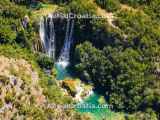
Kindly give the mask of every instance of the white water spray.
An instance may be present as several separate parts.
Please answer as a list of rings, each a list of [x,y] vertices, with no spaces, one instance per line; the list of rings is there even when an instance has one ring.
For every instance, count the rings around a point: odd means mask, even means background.
[[[39,33],[41,40],[41,41],[43,45],[44,48],[45,46],[45,30],[44,19],[45,18],[41,17],[40,22],[40,26]],[[45,47],[44,49],[46,49]]]
[[[68,19],[67,22],[66,32],[64,45],[61,51],[60,56],[58,60],[58,65],[59,63],[62,67],[66,68],[64,67],[68,66],[70,58],[70,50],[72,42],[72,38],[73,34],[74,30],[73,32],[74,28],[74,20],[72,20]]]
[[[55,58],[55,33],[54,22],[51,14],[50,16],[50,20],[49,24],[50,30],[50,34],[49,35],[50,37],[49,40],[50,38],[49,42],[50,40],[49,47],[48,53],[51,58]]]
[[[40,27],[39,32],[40,36],[43,46],[44,49],[48,56],[54,59],[55,57],[55,32],[54,23],[53,19],[52,14],[49,14],[47,18],[42,17],[40,21]]]
[[[42,17],[40,21],[40,28],[39,32],[40,36],[44,49],[48,56],[54,59],[55,57],[55,38],[56,34],[55,33],[55,29],[53,16],[54,15],[50,14],[46,17]],[[57,64],[61,65],[64,69],[65,68],[69,65],[70,55],[70,50],[72,42],[73,42],[73,38],[72,38],[74,30],[74,20],[68,19],[67,21],[65,37],[64,44],[62,49],[60,53],[60,55],[58,59]]]

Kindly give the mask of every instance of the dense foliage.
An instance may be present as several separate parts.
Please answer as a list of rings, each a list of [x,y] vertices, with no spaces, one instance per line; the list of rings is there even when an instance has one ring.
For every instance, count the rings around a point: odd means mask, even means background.
[[[43,55],[39,55],[39,56],[37,60],[37,61],[41,68],[43,68],[50,69],[54,67],[54,63],[53,60],[48,57],[49,56]]]
[[[159,104],[158,103],[160,99],[157,95],[153,96],[153,94],[158,94],[159,84],[159,83],[155,77],[148,71],[149,65],[144,62],[142,57],[141,56],[137,51],[130,48],[125,49],[119,48],[105,47],[102,52],[91,45],[91,44],[87,42],[81,45],[76,48],[76,60],[77,60],[79,64],[76,64],[76,67],[81,76],[80,77],[85,81],[93,83],[96,88],[103,94],[105,94],[109,101],[109,103],[113,105],[116,109],[117,110],[123,110],[127,112],[132,112],[140,110],[145,111],[151,107],[154,111],[158,113]],[[156,89],[151,87],[155,86],[156,85]],[[153,105],[156,104],[156,106]]]
[[[54,62],[46,56],[33,50],[40,49],[41,45],[39,41],[37,26],[38,23],[34,24],[33,23],[38,21],[32,21],[32,12],[37,13],[31,8],[35,5],[40,5],[39,9],[47,4],[53,4],[60,5],[63,12],[71,12],[77,14],[82,14],[99,15],[97,11],[102,12],[106,15],[112,14],[115,17],[109,16],[109,20],[101,19],[75,19],[74,40],[74,44],[71,50],[71,58],[72,64],[77,75],[79,77],[84,81],[94,86],[96,91],[105,96],[108,103],[114,106],[114,111],[124,112],[126,114],[126,120],[158,120],[160,115],[160,81],[159,77],[160,73],[159,53],[160,47],[160,0],[94,0],[96,1],[88,0],[38,0],[37,2],[30,0],[0,0],[0,55],[5,55],[3,56],[19,59],[23,58],[31,63],[33,67],[39,71],[40,79],[39,84],[43,89],[43,93],[49,102],[57,103],[61,104],[74,102],[69,97],[65,97],[60,90],[60,89],[56,84],[54,70],[51,76],[46,76],[40,68],[51,69],[54,67]],[[45,110],[27,104],[16,103],[19,107],[20,115],[27,115],[37,119],[46,119],[47,116],[58,119],[58,114],[63,113],[63,118],[65,119],[74,112],[72,119],[87,119],[76,113],[72,110],[65,111],[55,111]],[[57,39],[56,45],[58,50],[55,51],[60,51],[65,36],[61,34],[65,32],[65,25],[66,21],[57,19],[55,27],[56,31]],[[7,92],[5,100],[13,102],[14,100],[13,94]],[[3,106],[3,101],[0,101],[0,106]],[[4,81],[1,76],[0,80]],[[25,80],[28,80],[26,76]]]
[[[9,0],[3,0],[5,1],[0,1],[0,29],[1,27],[0,34],[0,43],[3,44],[10,43],[8,44],[13,44],[18,43],[21,47],[25,47],[31,49],[33,47],[32,44],[35,39],[34,32],[32,26],[29,22],[29,17],[28,19],[29,12],[24,6],[20,6],[16,5],[13,3],[9,2]],[[24,24],[25,22],[26,26]],[[24,20],[27,19],[26,21]]]
[[[160,25],[158,20],[159,18],[157,12],[157,5],[158,1],[121,1],[120,2],[129,4],[135,7],[142,6],[144,7],[137,9],[133,8],[129,5],[127,9],[120,9],[116,13],[117,19],[115,23],[119,30],[114,32],[119,35],[112,36],[113,39],[107,37],[107,35],[111,34],[111,31],[106,31],[104,40],[111,41],[107,43],[103,47],[99,47],[94,44],[94,41],[86,42],[82,43],[76,47],[75,54],[75,66],[79,76],[85,81],[93,84],[100,93],[105,95],[108,102],[114,106],[115,110],[121,110],[127,113],[134,113],[136,114],[127,118],[128,119],[152,119],[150,120],[158,119],[159,113],[159,105],[160,99],[158,93],[159,89],[160,91],[159,79],[153,71],[155,71],[159,68],[153,59],[155,57],[159,56],[159,44],[160,36],[159,31]],[[97,2],[103,9],[104,1],[97,0]],[[109,43],[113,40],[111,44]],[[89,43],[92,42],[93,44]]]
[[[142,5],[147,4],[148,4],[153,0],[119,0],[123,3],[124,3],[134,6]]]
[[[97,4],[101,6],[103,8],[110,12],[118,10],[120,8],[120,4],[119,0],[96,0]]]

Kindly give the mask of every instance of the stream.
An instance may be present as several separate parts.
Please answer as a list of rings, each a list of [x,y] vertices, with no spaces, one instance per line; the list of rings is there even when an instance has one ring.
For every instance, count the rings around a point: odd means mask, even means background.
[[[78,103],[77,102],[77,106],[76,111],[80,112],[81,114],[88,113],[92,115],[94,119],[92,120],[104,120],[102,119],[107,118],[107,120],[111,120],[112,117],[114,113],[108,108],[107,107],[103,108],[98,108],[98,106],[102,106],[103,107],[99,102],[100,95],[95,92],[93,92],[90,96],[84,99]],[[63,67],[63,65],[58,63],[56,63],[55,67],[57,71],[57,75],[56,79],[59,80],[63,80],[67,77],[72,77],[72,71],[67,67]],[[95,106],[97,108],[92,108]],[[105,105],[107,105],[106,103]]]

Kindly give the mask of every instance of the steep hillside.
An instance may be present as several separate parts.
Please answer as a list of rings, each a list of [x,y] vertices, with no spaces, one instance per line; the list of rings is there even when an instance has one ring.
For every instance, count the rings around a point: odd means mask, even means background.
[[[55,107],[52,105],[58,105],[71,104],[72,100],[68,97],[63,96],[63,93],[57,85],[55,81],[55,77],[53,76],[46,76],[38,66],[36,62],[36,60],[33,54],[28,53],[27,54],[25,50],[18,48],[14,48],[11,46],[0,46],[1,51],[0,54],[0,119],[11,120],[17,120],[21,119],[34,120],[34,119],[39,120],[46,120],[50,118],[53,118],[59,120],[63,119],[66,120],[84,119],[87,118],[89,119],[89,116],[84,115],[80,115],[77,113],[72,109],[65,110],[62,108]],[[30,60],[25,60],[28,59]]]

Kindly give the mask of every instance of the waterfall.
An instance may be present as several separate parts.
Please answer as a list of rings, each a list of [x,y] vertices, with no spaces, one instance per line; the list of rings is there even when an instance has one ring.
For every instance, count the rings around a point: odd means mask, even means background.
[[[45,53],[47,53],[48,56],[54,59],[55,57],[55,33],[54,22],[53,18],[51,14],[50,14],[46,17],[42,17],[40,21],[40,27],[39,32],[40,36],[43,46]]]
[[[66,33],[65,38],[64,45],[61,51],[60,56],[58,60],[58,63],[62,65],[64,67],[65,67],[69,64],[70,56],[70,49],[72,42],[73,31],[74,33],[73,29],[74,31],[74,20],[72,20],[68,19],[67,22]]]
[[[44,19],[45,18],[41,17],[40,22],[40,26],[39,33],[41,40],[41,41],[43,45],[43,47],[45,47],[45,30]],[[45,49],[46,48],[44,48],[44,49]]]
[[[40,27],[39,32],[40,36],[43,46],[44,49],[48,56],[54,59],[55,57],[55,38],[56,34],[55,33],[55,29],[53,16],[54,15],[50,14],[46,17],[42,17],[40,21]],[[72,38],[74,30],[74,22],[76,22],[72,19],[67,19],[66,31],[65,36],[64,44],[60,53],[60,55],[57,62],[59,64],[63,67],[65,68],[69,63],[70,57],[70,51],[71,45],[73,41],[73,38]]]
[[[49,24],[50,30],[49,34],[50,32],[49,37],[50,35],[49,40],[50,38],[49,42],[50,40],[49,44],[49,48],[48,53],[51,58],[55,58],[55,35],[54,22],[52,16],[52,15],[49,16],[50,18]]]

